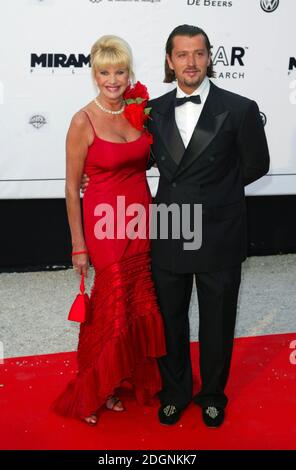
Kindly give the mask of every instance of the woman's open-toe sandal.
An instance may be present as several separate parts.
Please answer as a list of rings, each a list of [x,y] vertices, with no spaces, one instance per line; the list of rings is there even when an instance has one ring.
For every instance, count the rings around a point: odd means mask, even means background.
[[[83,421],[90,426],[96,426],[97,422],[98,422],[98,418],[96,414],[95,415],[94,413],[82,419],[82,421]]]
[[[121,401],[118,397],[112,395],[108,397],[106,402],[105,405],[107,409],[112,411],[121,412],[125,411],[125,407],[123,405]]]

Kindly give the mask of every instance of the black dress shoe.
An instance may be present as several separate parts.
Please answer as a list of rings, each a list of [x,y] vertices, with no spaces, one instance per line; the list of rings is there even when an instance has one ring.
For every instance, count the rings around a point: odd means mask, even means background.
[[[159,420],[161,424],[168,425],[172,425],[177,423],[181,416],[182,411],[183,410],[174,405],[162,405],[159,409],[158,414]]]
[[[212,405],[208,405],[210,406],[206,406],[202,407],[202,417],[205,424],[209,427],[218,427],[223,423],[225,415],[224,408]]]

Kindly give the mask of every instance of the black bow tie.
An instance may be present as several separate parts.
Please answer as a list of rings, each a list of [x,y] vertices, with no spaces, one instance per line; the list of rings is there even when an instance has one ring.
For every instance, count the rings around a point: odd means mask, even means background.
[[[192,96],[191,96],[179,98],[176,97],[175,100],[175,107],[181,106],[189,101],[190,101],[196,104],[201,104],[201,102],[200,95],[194,95]]]

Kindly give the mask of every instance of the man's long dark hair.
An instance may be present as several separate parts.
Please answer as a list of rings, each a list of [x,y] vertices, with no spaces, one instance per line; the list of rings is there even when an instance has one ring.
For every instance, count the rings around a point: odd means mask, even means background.
[[[198,35],[202,35],[205,40],[205,44],[209,55],[211,58],[211,45],[208,37],[206,33],[201,28],[194,26],[185,24],[177,27],[170,34],[166,44],[166,52],[171,58],[173,47],[173,39],[177,36],[181,36],[194,37]],[[176,80],[175,73],[174,71],[170,69],[168,62],[166,57],[165,62],[165,76],[164,83],[170,83]],[[215,71],[214,73],[213,68],[212,57],[209,64],[207,71],[207,77],[215,77]]]

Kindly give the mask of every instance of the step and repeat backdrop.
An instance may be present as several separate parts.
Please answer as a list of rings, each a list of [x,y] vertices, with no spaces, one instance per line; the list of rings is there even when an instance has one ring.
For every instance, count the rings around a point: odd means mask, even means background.
[[[163,84],[165,49],[167,37],[173,28],[184,23],[200,26],[208,33],[211,43],[217,85],[256,100],[259,106],[269,142],[272,162],[269,174],[256,183],[248,187],[246,193],[254,195],[296,194],[296,30],[295,26],[296,4],[294,0],[40,0],[1,0],[0,8],[0,199],[40,198],[63,198],[65,181],[65,137],[72,115],[97,95],[91,79],[89,54],[92,44],[103,34],[116,34],[128,41],[133,50],[136,78],[147,85],[152,98],[172,90],[172,85]],[[158,181],[157,169],[152,169],[148,174],[150,186],[154,194]]]

